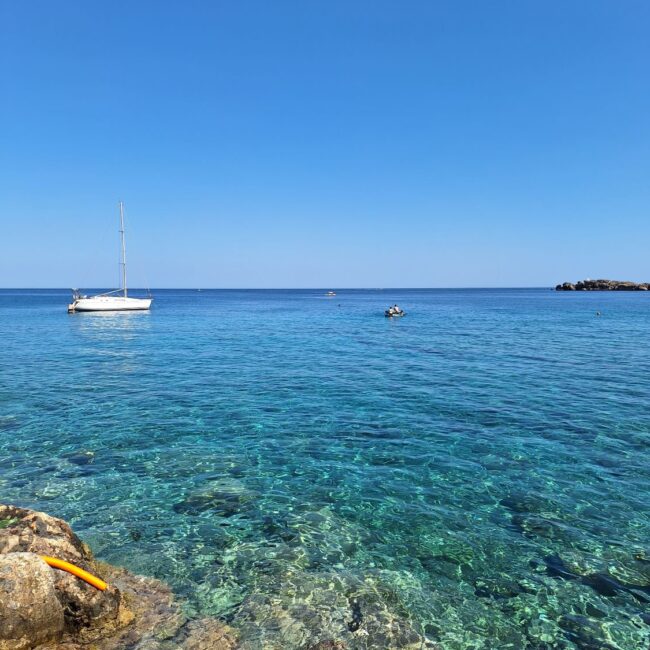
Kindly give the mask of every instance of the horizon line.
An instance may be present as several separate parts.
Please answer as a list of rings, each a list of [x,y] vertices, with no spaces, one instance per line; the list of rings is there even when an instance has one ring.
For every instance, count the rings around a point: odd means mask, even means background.
[[[510,286],[506,285],[492,286],[476,286],[465,285],[458,286],[386,287],[338,287],[334,286],[312,287],[198,287],[194,286],[180,287],[157,287],[153,288],[135,287],[128,290],[135,291],[170,291],[174,290],[181,291],[318,291],[327,290],[350,291],[379,291],[402,290],[446,290],[509,289],[555,289],[556,285],[532,285]],[[67,287],[15,287],[4,286],[0,290],[37,290],[60,291],[70,291],[74,289]],[[109,288],[97,286],[84,289],[85,290],[103,290]]]

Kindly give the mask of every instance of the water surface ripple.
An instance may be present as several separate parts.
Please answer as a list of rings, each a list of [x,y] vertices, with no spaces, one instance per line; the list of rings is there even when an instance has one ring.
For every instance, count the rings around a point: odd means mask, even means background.
[[[650,647],[650,295],[643,293],[557,293],[547,290],[340,291],[334,299],[319,291],[158,291],[150,314],[65,314],[66,291],[0,291],[0,500],[39,509],[67,519],[102,559],[163,579],[188,600],[190,614],[221,616],[240,630],[244,648],[307,648],[317,640],[344,639],[350,648],[409,647],[418,635],[443,649],[630,649]],[[384,319],[383,308],[396,301],[408,311],[406,319]],[[361,631],[354,632],[354,617],[361,617]]]

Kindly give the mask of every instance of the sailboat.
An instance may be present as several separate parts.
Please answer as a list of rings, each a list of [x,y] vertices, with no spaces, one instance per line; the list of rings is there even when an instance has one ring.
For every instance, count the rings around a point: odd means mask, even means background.
[[[96,311],[121,311],[144,310],[150,309],[152,298],[136,298],[128,297],[127,288],[126,257],[123,202],[119,201],[120,219],[121,255],[120,265],[121,269],[121,287],[115,290],[89,297],[81,294],[77,289],[73,289],[73,301],[68,306],[68,313]]]

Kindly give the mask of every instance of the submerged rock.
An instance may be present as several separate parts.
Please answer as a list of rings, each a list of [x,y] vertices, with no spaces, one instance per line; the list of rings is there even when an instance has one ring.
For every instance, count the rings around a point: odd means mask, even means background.
[[[428,552],[417,556],[421,563],[428,571],[435,570],[435,568],[440,561],[459,566],[470,565],[474,559],[474,549],[470,544],[459,537],[449,536],[449,535],[436,540],[429,540],[432,542],[427,548],[423,548]]]
[[[650,603],[650,584],[634,584],[624,582],[605,572],[591,572],[582,574],[574,567],[569,567],[566,562],[557,555],[552,555],[544,558],[544,562],[547,574],[553,577],[568,580],[577,580],[596,591],[599,595],[607,597],[615,597],[623,593],[629,594],[638,601],[644,604]]]
[[[358,630],[363,620],[363,617],[360,605],[359,600],[353,597],[350,602],[352,619],[347,623],[348,628],[352,633]]]
[[[210,511],[217,515],[225,517],[229,517],[240,512],[241,508],[240,500],[235,496],[224,494],[196,494],[189,496],[181,502],[174,504],[173,509],[177,514],[194,515],[198,515],[204,512]]]
[[[535,515],[515,514],[510,518],[513,528],[523,535],[530,538],[538,537],[568,541],[575,539],[576,535],[575,531],[570,527],[559,521]]]
[[[97,562],[88,546],[81,541],[64,521],[40,512],[0,505],[0,588],[0,650],[23,650],[45,644],[48,650],[78,650],[91,647],[95,650],[135,647],[148,650],[164,650],[176,648],[191,650],[230,650],[237,647],[235,632],[214,618],[189,622],[168,586],[158,580],[134,575],[123,569]],[[51,568],[41,559],[41,555],[53,556],[70,562],[104,579],[110,585],[105,591],[100,591],[68,573]]]
[[[475,593],[478,597],[500,599],[507,599],[517,597],[525,591],[515,580],[506,578],[497,579],[485,578],[479,578],[475,584]]]
[[[501,499],[499,503],[508,510],[513,513],[522,514],[530,514],[528,513],[541,514],[552,513],[558,511],[558,506],[550,499],[537,494],[515,492]]]
[[[564,631],[566,638],[582,650],[617,650],[614,646],[609,643],[602,640],[607,637],[606,630],[600,622],[580,615],[567,615],[560,617],[558,622],[560,627]]]
[[[95,452],[88,450],[84,451],[74,452],[63,456],[71,463],[78,465],[83,465],[92,464],[95,459]]]
[[[264,638],[263,650],[285,650],[290,647],[308,650],[341,649],[368,650],[437,650],[439,646],[416,630],[404,612],[395,611],[395,602],[388,603],[388,594],[383,594],[376,576],[355,576],[349,573],[307,572],[293,572],[283,579],[278,589],[271,594],[256,592],[246,597],[236,617],[238,627],[251,638]]]
[[[174,505],[173,510],[179,514],[196,515],[209,511],[226,518],[237,514],[250,506],[258,495],[245,487],[239,482],[235,480],[221,480],[212,483],[206,490],[189,494],[186,498]]]

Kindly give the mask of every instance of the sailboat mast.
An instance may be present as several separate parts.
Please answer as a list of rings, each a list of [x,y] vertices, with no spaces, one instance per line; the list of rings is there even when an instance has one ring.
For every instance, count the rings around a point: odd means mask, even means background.
[[[120,214],[120,224],[121,246],[121,250],[122,282],[122,286],[125,299],[127,295],[126,262],[125,240],[124,227],[123,202],[121,201],[119,202]]]

